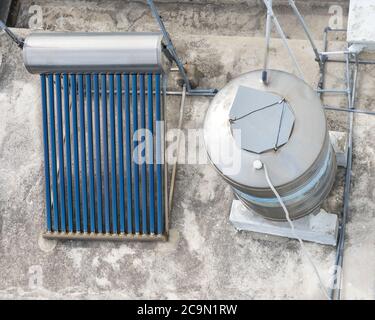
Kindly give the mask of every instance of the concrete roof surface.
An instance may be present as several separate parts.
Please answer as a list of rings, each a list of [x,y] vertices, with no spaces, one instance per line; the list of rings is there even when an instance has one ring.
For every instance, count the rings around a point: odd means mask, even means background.
[[[165,243],[53,241],[43,240],[40,236],[45,227],[42,129],[39,76],[28,74],[24,67],[20,50],[9,41],[4,34],[0,34],[0,288],[0,298],[75,299],[117,298],[128,299],[323,299],[317,280],[310,265],[303,256],[297,241],[273,236],[236,231],[228,220],[233,195],[231,189],[216,173],[210,165],[179,165],[173,207],[170,219],[170,240]],[[225,0],[200,4],[188,1],[176,1],[160,4],[160,10],[181,57],[198,68],[202,73],[201,86],[221,88],[231,79],[249,70],[259,69],[263,62],[264,9],[257,1],[241,2]],[[375,299],[375,148],[374,143],[375,117],[356,114],[354,125],[354,161],[343,275],[343,299]],[[43,28],[50,30],[93,31],[151,31],[158,30],[145,4],[138,1],[121,1],[25,0],[21,5],[15,31],[23,35],[29,32],[29,23],[34,11],[28,12],[31,4],[42,7]],[[308,82],[315,88],[318,78],[318,68],[311,49],[290,10],[280,2],[277,7],[279,17]],[[309,1],[301,8],[318,46],[322,48],[322,33],[330,18],[329,9],[318,1]],[[375,66],[360,66],[357,108],[374,111]],[[328,284],[336,248],[306,242],[306,247],[320,271],[324,281]],[[184,118],[184,128],[201,128],[210,97],[187,97]],[[270,67],[293,72],[292,64],[280,40],[274,34],[271,43]],[[326,211],[339,214],[342,208],[344,169],[339,169],[333,190],[323,206]],[[326,87],[342,88],[344,84],[344,64],[330,64],[327,69]],[[180,96],[167,96],[167,119],[170,127],[177,127]],[[346,131],[347,113],[327,111],[328,123],[331,130]],[[328,95],[323,99],[326,104],[345,107],[346,98],[338,95]],[[344,49],[345,35],[331,35],[330,49]],[[345,24],[348,1],[335,1],[343,6]],[[172,76],[168,86],[178,89]]]

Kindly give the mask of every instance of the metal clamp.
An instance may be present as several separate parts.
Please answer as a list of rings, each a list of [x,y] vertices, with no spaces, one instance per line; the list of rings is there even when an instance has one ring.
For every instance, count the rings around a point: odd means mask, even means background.
[[[175,62],[184,81],[186,88],[187,93],[193,93],[196,95],[202,95],[213,94],[217,93],[217,89],[192,89],[188,76],[184,68],[183,64],[178,55],[169,34],[167,31],[163,21],[153,1],[154,0],[147,0],[147,4],[149,5],[151,12],[159,26],[160,29],[163,34],[164,39],[166,48]]]

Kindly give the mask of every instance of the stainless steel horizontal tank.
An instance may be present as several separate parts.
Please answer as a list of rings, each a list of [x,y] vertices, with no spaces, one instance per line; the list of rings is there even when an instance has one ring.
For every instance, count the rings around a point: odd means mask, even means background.
[[[235,194],[245,206],[268,219],[284,221],[286,217],[277,199],[267,184],[264,171],[253,168],[254,161],[259,160],[266,165],[272,182],[282,197],[293,219],[318,211],[323,201],[330,191],[334,181],[336,169],[336,161],[334,152],[330,142],[325,115],[318,95],[305,82],[293,75],[282,71],[269,70],[267,86],[261,82],[261,71],[255,71],[244,74],[230,81],[214,98],[207,112],[204,125],[204,139],[209,158],[218,172],[232,187]]]
[[[168,71],[169,67],[169,62],[166,57],[162,53],[162,33],[115,33],[51,32],[35,32],[26,37],[23,50],[24,61],[26,69],[31,73],[56,73],[60,72],[83,73],[90,73],[95,72],[99,73],[148,72],[162,73]]]

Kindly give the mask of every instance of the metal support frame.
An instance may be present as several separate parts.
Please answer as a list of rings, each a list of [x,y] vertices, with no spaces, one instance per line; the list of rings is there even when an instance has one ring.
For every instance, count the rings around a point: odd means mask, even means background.
[[[301,69],[293,52],[289,46],[285,35],[279,23],[277,18],[274,13],[272,7],[272,0],[263,0],[264,3],[267,9],[267,15],[266,38],[266,47],[265,58],[264,69],[262,73],[262,79],[263,83],[267,84],[267,71],[269,51],[270,33],[271,33],[272,21],[275,26],[279,35],[281,38],[285,48],[286,48],[291,59],[301,79],[304,80],[303,73]]]
[[[373,111],[369,111],[357,109],[358,108],[354,109],[341,108],[325,105],[324,104],[324,108],[327,110],[343,112],[348,112],[360,114],[373,115],[375,115],[375,112]]]
[[[371,115],[375,115],[375,112],[363,110],[356,110],[355,105],[359,64],[375,64],[375,61],[360,61],[358,57],[359,52],[354,52],[348,49],[341,51],[328,51],[328,32],[332,31],[341,32],[347,32],[344,29],[333,30],[327,26],[324,31],[324,47],[322,52],[319,52],[312,39],[309,31],[293,0],[288,0],[289,4],[298,18],[305,32],[315,54],[315,59],[319,65],[320,75],[317,90],[318,94],[331,93],[343,94],[347,95],[348,104],[347,108],[338,108],[324,105],[324,109],[341,112],[348,112],[348,121],[349,125],[348,132],[348,138],[347,159],[343,200],[343,209],[341,217],[339,232],[339,236],[336,253],[334,274],[330,294],[330,299],[341,299],[341,293],[342,272],[344,253],[346,224],[349,213],[350,190],[353,152],[353,131],[354,113],[359,113]],[[285,37],[272,10],[272,0],[262,0],[267,8],[266,37],[266,45],[262,79],[265,84],[267,83],[267,75],[271,22],[273,21],[293,62],[298,70],[300,71],[295,57],[286,42]],[[336,62],[345,63],[346,67],[345,71],[346,75],[346,89],[324,89],[326,62]],[[329,59],[330,55],[345,54],[345,60],[337,59]],[[351,81],[352,72],[350,67],[354,63],[353,81]],[[350,58],[354,56],[354,61]]]
[[[305,33],[308,40],[309,41],[315,55],[315,60],[318,62],[319,66],[320,73],[322,73],[324,68],[324,60],[321,55],[320,55],[316,45],[311,36],[311,33],[308,27],[298,9],[296,5],[294,0],[290,0],[288,1],[294,13],[297,17]],[[319,85],[321,84],[319,81],[318,89],[322,89],[323,88]]]
[[[341,297],[342,271],[344,255],[346,224],[349,213],[349,208],[351,184],[351,177],[353,153],[353,139],[354,113],[361,113],[373,115],[375,112],[356,110],[355,106],[356,96],[356,91],[359,68],[359,60],[358,56],[359,52],[354,52],[347,51],[339,52],[345,55],[345,60],[332,61],[327,58],[322,59],[323,63],[323,68],[320,75],[320,79],[319,88],[324,88],[325,72],[325,67],[328,62],[345,62],[346,85],[347,89],[340,92],[347,95],[347,109],[336,108],[327,106],[326,109],[337,111],[348,111],[348,122],[349,126],[348,131],[347,156],[347,161],[345,177],[345,182],[343,198],[343,208],[340,221],[339,236],[336,252],[333,279],[329,295],[331,299],[335,299],[339,300]],[[328,47],[328,32],[345,32],[345,29],[340,29],[334,30],[330,28],[326,28],[324,31],[324,51],[322,56],[326,57],[331,54],[337,54],[337,52],[331,52],[327,51]],[[351,70],[351,54],[354,58],[354,71]],[[330,92],[327,90],[321,90],[321,93]],[[352,75],[353,77],[353,81],[351,81]]]
[[[317,48],[311,36],[310,30],[309,30],[307,25],[304,20],[297,7],[294,0],[289,0],[289,4],[294,12],[303,28],[306,35],[315,55],[316,59],[319,63],[320,66],[323,67],[323,62],[321,61],[319,53]]]
[[[43,238],[50,240],[98,240],[103,241],[107,240],[112,241],[125,241],[129,240],[146,241],[144,242],[153,241],[168,241],[168,236],[164,234],[160,235],[152,234],[154,235],[132,234],[125,234],[94,233],[75,233],[77,234],[69,233],[49,233],[47,232],[43,234]]]
[[[147,0],[147,4],[149,5],[151,12],[159,26],[160,29],[163,34],[166,47],[171,57],[175,62],[183,79],[186,86],[187,93],[194,93],[194,95],[204,95],[208,94],[208,95],[216,93],[218,89],[192,89],[188,76],[174,46],[170,36],[166,29],[163,21],[155,5],[153,0]]]
[[[268,80],[267,78],[268,62],[269,55],[270,37],[271,33],[272,25],[271,13],[267,7],[266,27],[265,45],[265,49],[264,62],[262,74],[262,82],[266,84]],[[269,6],[272,7],[272,1],[274,0],[268,0]]]
[[[348,139],[347,162],[345,178],[344,201],[340,230],[339,231],[339,237],[336,254],[335,264],[338,268],[335,268],[334,284],[333,289],[337,284],[337,290],[332,289],[330,293],[331,299],[341,299],[341,292],[342,272],[337,273],[339,267],[340,271],[343,266],[344,249],[345,239],[346,224],[348,216],[349,210],[350,191],[351,185],[352,158],[353,140],[353,129],[354,113],[349,113],[348,117],[349,119],[349,132]],[[356,88],[358,72],[358,62],[355,67],[354,75],[354,79],[351,92],[348,92],[348,103],[349,109],[355,109],[355,102]],[[350,87],[349,62],[349,55],[346,55],[347,63],[346,62],[347,74],[347,78],[348,84]],[[357,54],[356,57],[357,60]]]
[[[274,23],[281,38],[286,49],[287,49],[292,61],[299,73],[301,78],[303,79],[303,74],[300,68],[295,56],[290,48],[287,43],[285,35],[272,9],[272,0],[263,0],[263,1],[267,8],[266,36],[266,42],[264,62],[262,75],[262,79],[263,83],[267,84],[267,77],[268,61],[269,51],[270,35],[272,27],[272,22]],[[315,55],[315,60],[319,63],[320,74],[323,74],[324,62],[325,56],[322,56],[319,52],[312,37],[309,29],[298,9],[296,5],[294,0],[288,0],[288,2],[299,21],[311,46],[313,51]],[[322,90],[322,83],[321,78],[318,86],[318,90]]]
[[[184,84],[183,88],[181,100],[179,118],[178,127],[177,146],[176,155],[176,159],[173,165],[171,180],[170,190],[168,202],[169,202],[169,208],[171,211],[173,201],[174,191],[175,180],[176,176],[178,160],[179,156],[180,147],[181,133],[183,122],[184,108],[185,104],[186,92],[186,87]]]

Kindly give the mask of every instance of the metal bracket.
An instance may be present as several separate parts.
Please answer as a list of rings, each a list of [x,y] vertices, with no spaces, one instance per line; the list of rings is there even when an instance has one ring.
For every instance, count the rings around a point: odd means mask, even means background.
[[[196,95],[204,95],[213,93],[217,93],[217,89],[192,89],[188,76],[174,46],[169,34],[167,31],[163,21],[155,5],[153,0],[147,0],[147,3],[149,6],[152,14],[158,24],[160,29],[163,34],[166,48],[169,52],[171,57],[175,62],[184,81],[186,88],[187,93],[193,93]]]
[[[266,36],[266,46],[264,62],[262,77],[262,82],[267,85],[267,75],[268,61],[269,49],[270,35],[273,21],[277,30],[291,58],[294,65],[303,80],[303,74],[294,54],[288,45],[286,39],[286,37],[274,13],[272,7],[272,0],[262,0],[267,8]],[[315,60],[318,62],[321,73],[322,72],[323,64],[322,57],[319,52],[312,38],[311,33],[307,26],[294,1],[295,0],[288,0],[288,2],[299,21],[301,25],[312,48],[315,55]]]
[[[265,56],[264,69],[262,75],[262,80],[265,85],[267,82],[267,69],[269,50],[270,34],[272,21],[275,26],[278,33],[281,38],[285,48],[286,48],[291,59],[295,67],[298,72],[301,79],[304,80],[303,73],[301,69],[293,52],[289,46],[285,35],[279,23],[277,18],[274,13],[272,7],[272,0],[263,0],[264,3],[267,9],[267,15],[266,38],[266,49]]]

